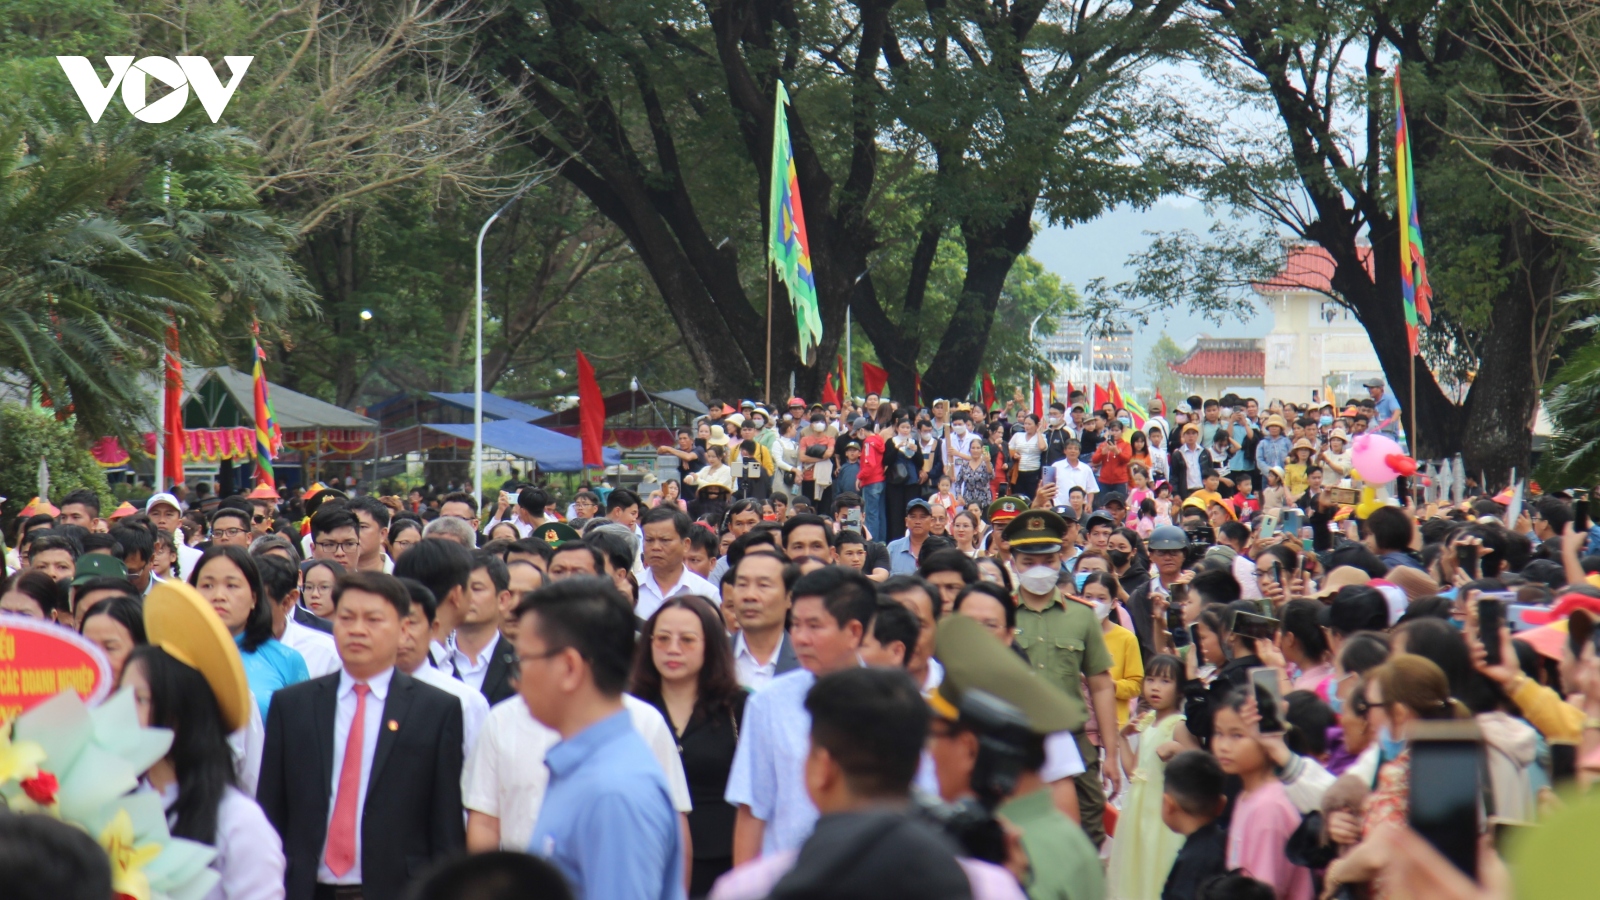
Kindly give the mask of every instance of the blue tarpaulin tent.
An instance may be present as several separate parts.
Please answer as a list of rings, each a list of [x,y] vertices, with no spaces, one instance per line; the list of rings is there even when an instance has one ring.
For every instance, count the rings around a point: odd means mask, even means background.
[[[483,395],[483,406],[485,418],[501,419],[524,422],[529,422],[549,416],[550,412],[536,407],[491,393],[486,391]],[[433,391],[429,393],[435,398],[451,406],[470,412],[474,410],[475,393],[467,392],[454,393]]]
[[[535,460],[545,472],[576,472],[582,469],[582,445],[581,440],[524,422],[509,420],[483,422],[483,444],[517,457]],[[425,426],[470,442],[473,438],[473,424],[441,424]],[[603,448],[603,459],[608,466],[621,462],[621,453],[614,449]]]

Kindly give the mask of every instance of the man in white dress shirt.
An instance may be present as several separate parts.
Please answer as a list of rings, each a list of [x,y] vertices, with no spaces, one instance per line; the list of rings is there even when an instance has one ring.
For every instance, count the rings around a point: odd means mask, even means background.
[[[640,579],[635,614],[638,619],[647,620],[671,597],[687,594],[701,596],[714,605],[720,605],[720,593],[712,584],[689,569],[685,563],[692,522],[686,513],[674,507],[659,507],[648,511],[643,520],[643,558],[646,570]]]
[[[357,518],[359,547],[354,567],[360,570],[393,573],[393,562],[384,551],[384,542],[392,515],[389,509],[370,494],[353,497],[347,502],[347,509]]]
[[[1094,495],[1099,492],[1099,486],[1092,468],[1080,459],[1081,444],[1076,439],[1070,439],[1063,443],[1064,458],[1052,464],[1056,472],[1057,486],[1057,497],[1066,497],[1072,487],[1080,487],[1086,494],[1085,507],[1092,508]]]
[[[294,615],[300,595],[297,583],[298,569],[280,556],[257,554],[252,556],[256,563],[271,606],[274,636],[282,643],[300,653],[306,664],[310,678],[316,678],[339,671],[341,666],[334,640],[330,634],[303,625],[296,621]]]
[[[428,588],[438,600],[430,653],[436,665],[448,670],[450,650],[447,642],[461,620],[466,604],[466,593],[473,564],[472,553],[459,543],[444,538],[424,537],[396,561],[394,574],[398,577],[415,579]]]
[[[562,739],[558,733],[534,720],[521,696],[513,696],[492,707],[462,773],[463,802],[467,810],[467,845],[470,853],[501,849],[526,853],[548,783],[549,771],[544,764],[545,751]],[[685,816],[692,808],[686,778],[674,735],[661,714],[651,705],[624,693],[623,701],[635,728],[663,768],[675,807]]]
[[[734,640],[736,675],[740,685],[752,691],[760,691],[777,676],[797,668],[799,663],[785,628],[786,615],[790,608],[790,592],[800,573],[799,568],[791,564],[772,547],[761,545],[742,557],[737,564],[732,597],[740,629]]]
[[[463,759],[470,756],[481,728],[490,711],[488,701],[478,690],[434,666],[429,654],[432,627],[437,609],[437,602],[432,592],[415,579],[401,579],[412,599],[411,611],[401,620],[401,637],[396,659],[396,668],[420,681],[450,693],[460,701],[463,714]]]

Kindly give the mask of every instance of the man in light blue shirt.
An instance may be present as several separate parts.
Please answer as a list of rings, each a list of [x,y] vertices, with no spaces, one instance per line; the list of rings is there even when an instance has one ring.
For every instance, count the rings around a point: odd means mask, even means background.
[[[1401,407],[1395,398],[1387,392],[1382,379],[1375,378],[1364,382],[1363,386],[1367,388],[1375,406],[1371,430],[1376,430],[1394,439],[1398,439],[1400,424]]]
[[[805,770],[812,722],[804,701],[817,676],[861,665],[858,653],[864,632],[876,609],[876,585],[858,571],[830,565],[801,577],[794,585],[790,637],[802,668],[777,677],[748,701],[724,798],[738,808],[733,839],[733,861],[736,866],[760,855],[797,850],[810,835],[819,815],[807,792]]]
[[[925,499],[915,498],[908,501],[904,519],[907,532],[901,537],[888,543],[887,549],[890,559],[890,575],[907,575],[916,573],[923,545],[931,531],[933,516],[931,505]]]
[[[517,608],[518,690],[534,718],[558,732],[563,739],[545,753],[550,779],[527,851],[553,862],[567,878],[579,900],[682,900],[686,893],[681,825],[660,764],[634,729],[622,699],[634,651],[634,615],[628,602],[607,579],[583,576],[562,580],[529,595]]]

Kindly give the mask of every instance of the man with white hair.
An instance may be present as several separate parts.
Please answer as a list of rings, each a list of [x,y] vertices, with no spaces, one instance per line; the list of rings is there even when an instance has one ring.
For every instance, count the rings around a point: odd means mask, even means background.
[[[471,524],[465,520],[454,517],[442,516],[424,526],[423,538],[435,537],[452,540],[471,550],[476,548],[476,533]]]

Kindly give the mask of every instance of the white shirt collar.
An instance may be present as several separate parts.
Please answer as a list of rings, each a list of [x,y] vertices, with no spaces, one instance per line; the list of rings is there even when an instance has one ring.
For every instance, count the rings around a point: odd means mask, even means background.
[[[386,700],[395,670],[392,666],[375,676],[365,681],[371,692],[380,702]],[[348,670],[341,669],[338,690],[336,696],[341,699],[353,693],[353,689],[358,680],[351,676]]]

